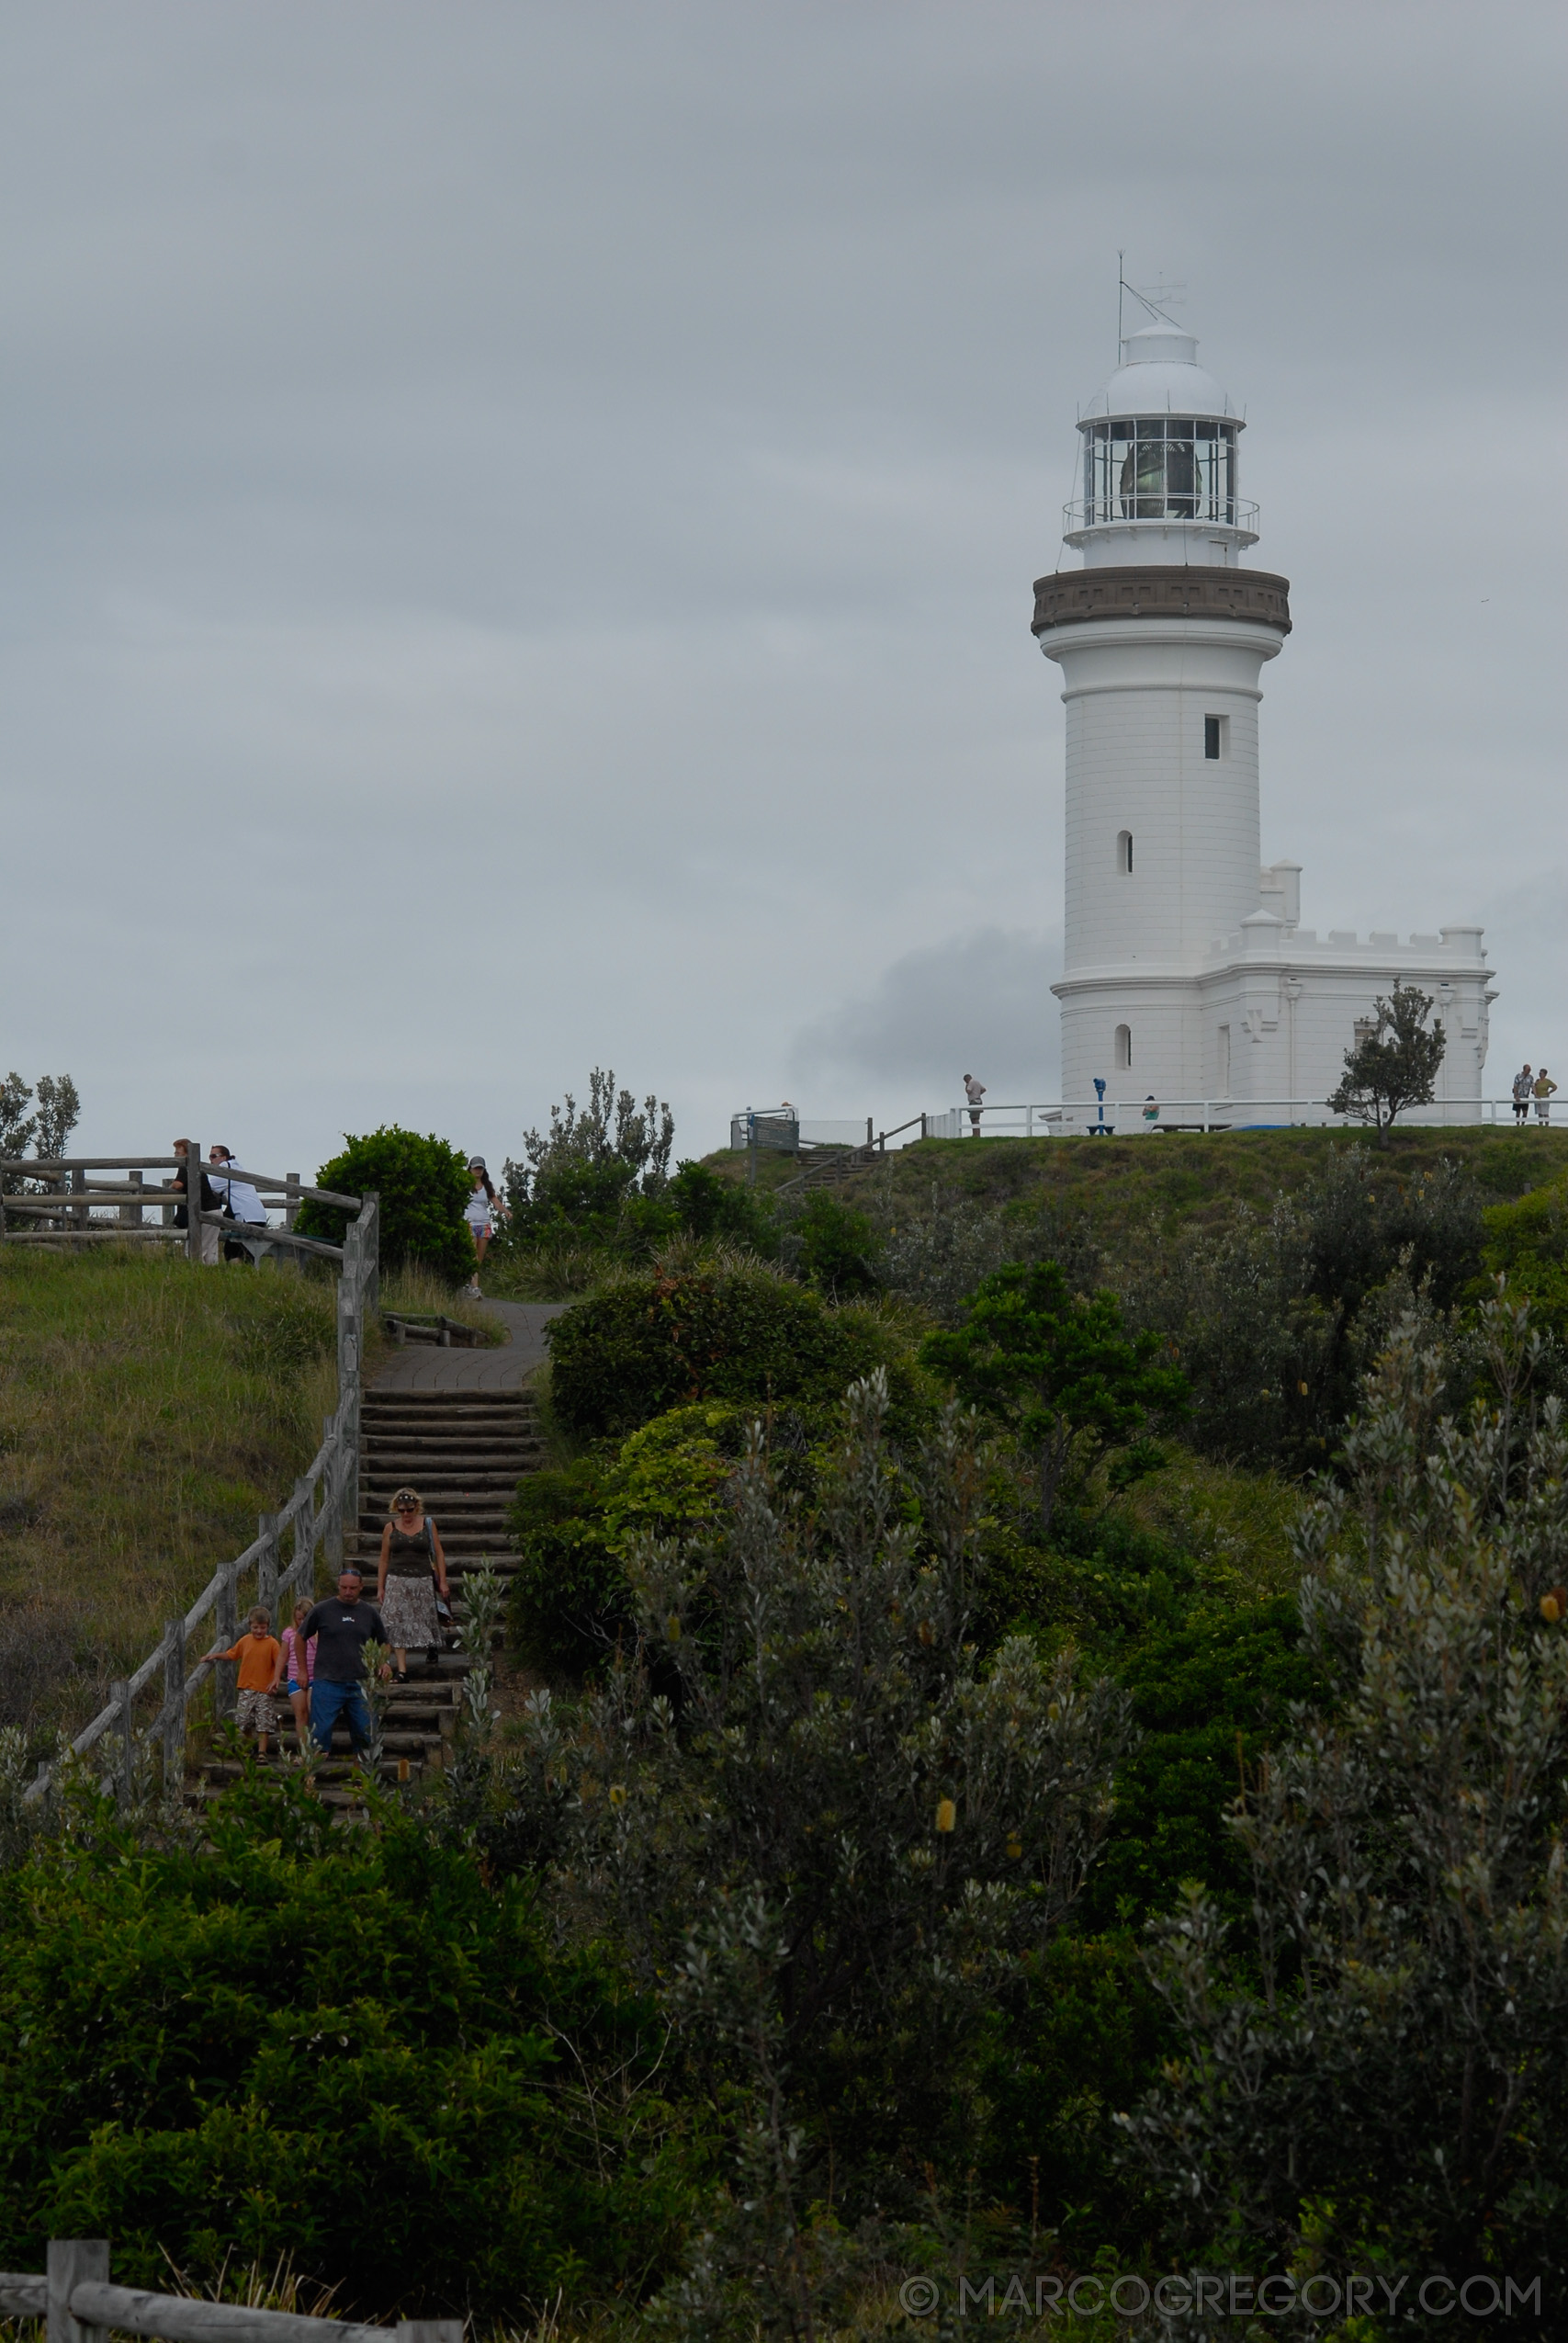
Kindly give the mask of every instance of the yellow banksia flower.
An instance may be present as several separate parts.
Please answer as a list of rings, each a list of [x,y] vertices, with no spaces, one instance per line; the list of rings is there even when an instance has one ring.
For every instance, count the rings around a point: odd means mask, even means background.
[[[667,1616],[664,1624],[665,1638],[671,1643],[680,1640],[682,1633],[682,1622],[678,1613],[673,1612]]]
[[[930,1620],[921,1620],[918,1630],[919,1639],[923,1646],[930,1647],[935,1642],[935,1631]]]
[[[1006,1852],[1009,1859],[1016,1861],[1021,1858],[1023,1851],[1021,1838],[1015,1832],[1010,1834],[1006,1843]]]
[[[939,1834],[950,1834],[954,1830],[956,1820],[956,1804],[952,1798],[944,1797],[939,1801],[936,1811],[935,1828]]]
[[[1298,1384],[1298,1391],[1301,1396],[1309,1396],[1309,1386],[1305,1380],[1300,1380]]]
[[[1555,1624],[1562,1619],[1568,1605],[1568,1590],[1560,1588],[1551,1590],[1541,1597],[1540,1604],[1540,1615],[1549,1624]]]
[[[627,1792],[625,1784],[617,1783],[610,1785],[608,1795],[610,1804],[615,1807],[622,1807],[626,1804]]]

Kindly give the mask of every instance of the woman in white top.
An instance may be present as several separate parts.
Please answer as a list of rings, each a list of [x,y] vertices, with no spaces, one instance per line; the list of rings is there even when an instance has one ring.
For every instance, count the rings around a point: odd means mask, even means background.
[[[465,1214],[477,1255],[475,1273],[467,1289],[468,1296],[477,1298],[479,1295],[478,1269],[483,1261],[492,1229],[495,1193],[483,1158],[469,1158],[468,1168],[474,1186]]]

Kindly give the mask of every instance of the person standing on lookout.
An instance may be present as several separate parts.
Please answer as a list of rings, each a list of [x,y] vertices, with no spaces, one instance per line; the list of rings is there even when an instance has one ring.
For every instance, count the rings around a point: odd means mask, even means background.
[[[1528,1061],[1513,1080],[1512,1093],[1516,1124],[1521,1128],[1527,1122],[1533,1085],[1533,1071]]]
[[[972,1074],[966,1072],[963,1077],[969,1110],[973,1136],[979,1136],[982,1104],[987,1087]]]
[[[1549,1077],[1548,1070],[1543,1064],[1532,1087],[1538,1123],[1544,1127],[1550,1125],[1550,1100],[1558,1086]]]

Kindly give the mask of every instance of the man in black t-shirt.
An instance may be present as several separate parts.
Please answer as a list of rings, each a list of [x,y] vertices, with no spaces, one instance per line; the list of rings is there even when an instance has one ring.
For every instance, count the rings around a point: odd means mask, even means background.
[[[363,1758],[368,1748],[369,1718],[362,1686],[366,1672],[363,1648],[367,1643],[387,1641],[379,1610],[362,1597],[361,1573],[350,1563],[340,1571],[337,1595],[313,1606],[299,1633],[305,1645],[317,1638],[310,1705],[310,1735],[323,1752],[330,1752],[333,1726],[342,1715],[356,1755]]]

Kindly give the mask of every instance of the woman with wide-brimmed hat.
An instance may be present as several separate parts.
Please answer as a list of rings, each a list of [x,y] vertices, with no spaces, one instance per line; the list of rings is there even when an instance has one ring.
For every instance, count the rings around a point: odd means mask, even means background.
[[[418,1491],[405,1485],[393,1495],[391,1512],[384,1529],[379,1556],[377,1602],[392,1653],[397,1681],[407,1681],[407,1652],[423,1646],[433,1665],[443,1642],[435,1599],[449,1600],[446,1560],[435,1522],[425,1514]]]

